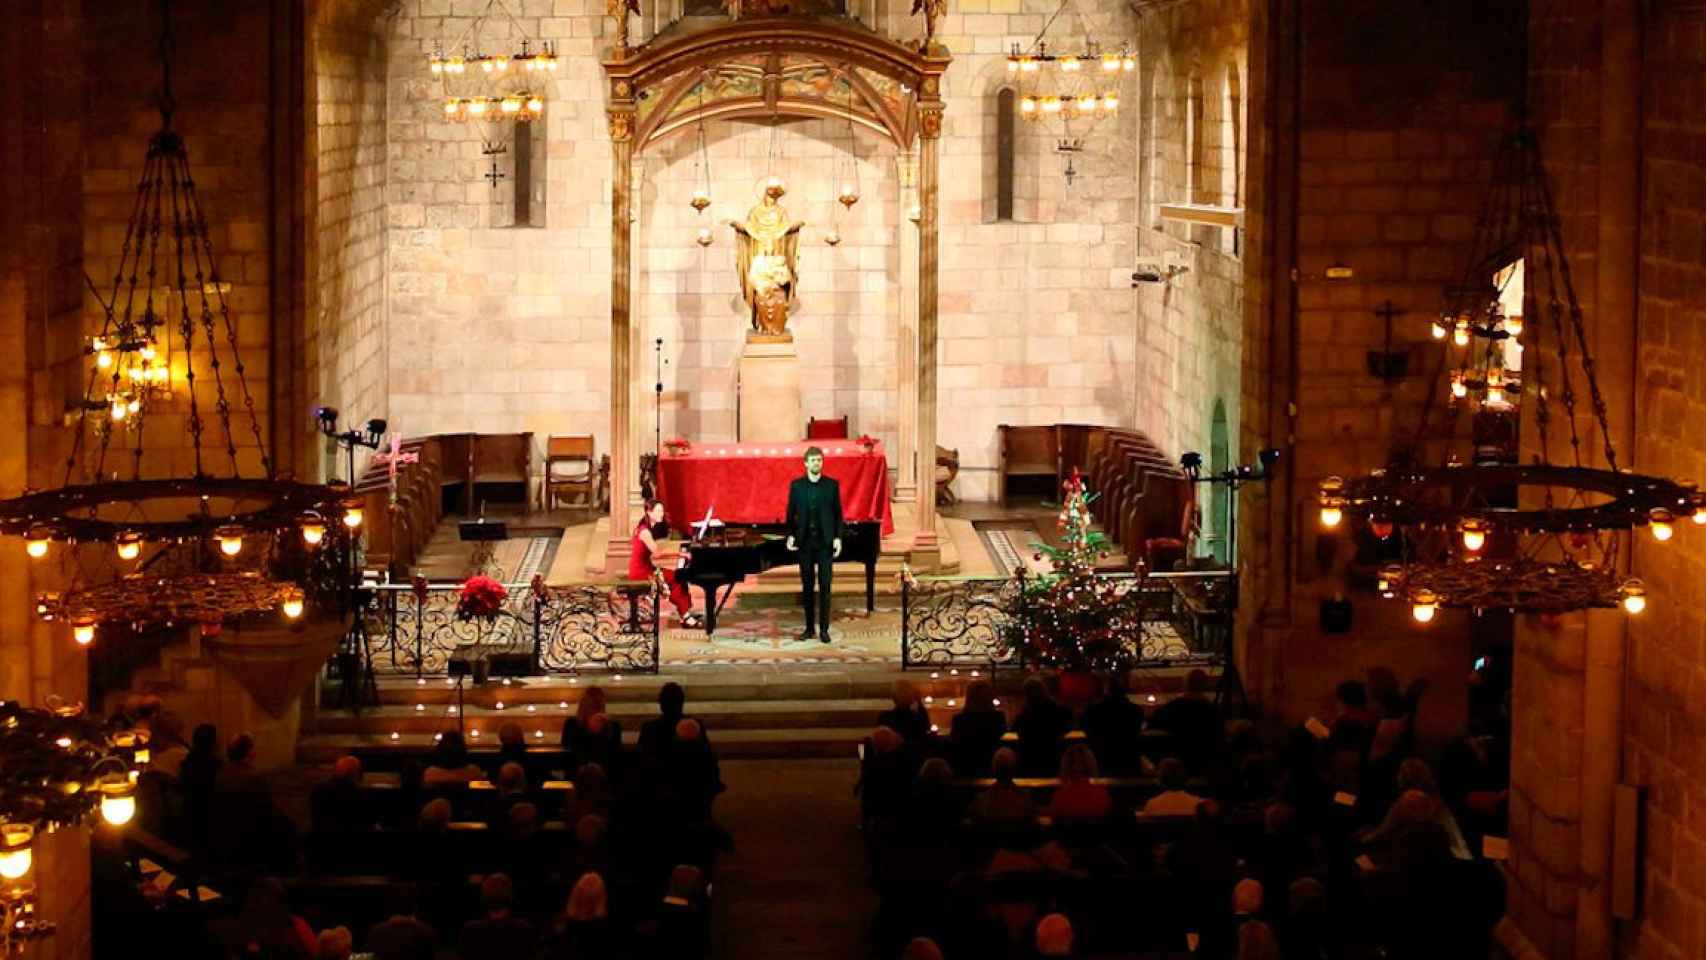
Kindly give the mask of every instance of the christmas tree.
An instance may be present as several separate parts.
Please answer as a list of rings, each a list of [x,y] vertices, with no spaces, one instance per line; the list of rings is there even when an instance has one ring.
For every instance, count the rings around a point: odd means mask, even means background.
[[[1108,555],[1109,542],[1103,533],[1092,529],[1090,506],[1094,499],[1076,468],[1063,486],[1063,503],[1058,519],[1062,545],[1035,544],[1038,559],[1049,558],[1052,572],[1024,580],[1011,619],[1011,633],[1030,663],[1072,671],[1101,671],[1119,669],[1127,657],[1123,640],[1139,628],[1135,591],[1119,591],[1117,581],[1095,577],[1096,562]]]

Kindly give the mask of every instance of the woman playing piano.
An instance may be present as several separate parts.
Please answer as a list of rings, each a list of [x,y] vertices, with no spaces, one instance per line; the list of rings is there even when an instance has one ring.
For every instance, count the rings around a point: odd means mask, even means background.
[[[667,589],[670,600],[681,618],[681,627],[691,629],[703,626],[700,616],[691,612],[691,596],[686,586],[677,581],[674,570],[658,570],[653,558],[659,535],[667,535],[664,504],[656,500],[646,500],[643,514],[631,537],[630,567],[627,576],[632,580],[648,580],[660,575]]]

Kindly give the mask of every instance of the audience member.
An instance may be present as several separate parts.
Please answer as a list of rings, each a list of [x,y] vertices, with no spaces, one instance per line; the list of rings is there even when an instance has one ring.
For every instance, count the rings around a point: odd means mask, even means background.
[[[607,888],[600,873],[590,872],[581,876],[574,884],[563,912],[553,924],[548,940],[548,949],[553,956],[575,958],[599,958],[612,956],[616,937],[610,921]]]
[[[1200,769],[1218,748],[1224,734],[1222,717],[1218,707],[1209,700],[1210,680],[1206,672],[1200,669],[1194,669],[1186,675],[1184,692],[1155,710],[1149,722],[1149,727],[1170,733],[1175,740],[1177,754],[1190,769]]]
[[[1043,917],[1037,924],[1035,936],[1035,945],[1037,954],[1042,957],[1069,957],[1073,955],[1074,937],[1073,928],[1068,918],[1061,913],[1052,913]]]
[[[697,867],[683,864],[675,867],[671,872],[666,893],[658,907],[657,915],[647,926],[648,955],[656,960],[695,960],[704,956],[709,936],[708,919],[703,901],[702,871]]]
[[[916,937],[909,942],[902,953],[901,960],[943,960],[943,954],[934,940],[926,937]]]
[[[190,748],[180,768],[180,782],[184,797],[185,817],[188,827],[188,845],[193,852],[205,855],[212,851],[215,832],[215,783],[224,763],[217,753],[218,739],[217,729],[212,725],[203,723],[194,728]]]
[[[1051,696],[1041,676],[1031,675],[1023,684],[1024,704],[1013,725],[1018,741],[1018,756],[1020,769],[1026,776],[1049,776],[1057,770],[1061,738],[1073,728],[1071,712]]]
[[[511,764],[517,765],[525,774],[528,780],[540,780],[544,769],[537,759],[529,754],[525,733],[521,725],[514,721],[506,721],[499,726],[499,748],[488,769],[493,773],[500,776],[504,767]]]
[[[602,687],[594,685],[586,688],[577,704],[575,713],[565,719],[562,734],[562,746],[566,754],[567,769],[572,776],[585,763],[598,763],[609,773],[614,772],[614,765],[620,762],[621,746],[621,725],[609,716],[606,694]]]
[[[366,801],[361,792],[362,764],[358,757],[346,754],[335,762],[331,778],[313,787],[310,798],[311,814],[313,829],[318,832],[340,832],[368,827]]]
[[[646,721],[641,726],[638,737],[637,747],[642,756],[655,760],[665,756],[675,740],[676,725],[685,717],[686,696],[683,686],[671,680],[660,687],[657,699],[659,716]]]
[[[709,821],[714,798],[726,789],[721,779],[719,764],[697,720],[684,717],[677,722],[673,745],[669,752],[666,773],[669,792],[680,805],[675,814],[691,822]]]
[[[1282,960],[1278,943],[1271,928],[1267,924],[1260,921],[1252,921],[1239,926],[1236,956],[1237,960]]]
[[[1158,778],[1162,791],[1146,801],[1142,813],[1148,817],[1185,816],[1194,815],[1197,811],[1201,798],[1187,791],[1188,774],[1184,764],[1176,758],[1169,757],[1161,761],[1158,770]]]
[[[1339,683],[1335,690],[1335,700],[1336,714],[1329,729],[1339,740],[1358,743],[1364,751],[1372,738],[1376,720],[1374,715],[1368,708],[1367,687],[1362,681],[1349,680]]]
[[[607,820],[611,813],[613,794],[607,774],[603,766],[597,763],[588,763],[579,768],[574,779],[575,790],[565,799],[564,821],[572,827],[586,816],[597,816]]]
[[[365,942],[376,960],[432,960],[438,951],[439,939],[436,931],[417,917],[418,903],[415,887],[409,884],[399,884],[392,887],[391,916],[371,929]]]
[[[949,736],[953,770],[961,777],[980,777],[988,774],[990,760],[1007,728],[1006,716],[995,704],[993,686],[986,680],[979,679],[967,686],[962,710],[952,718]]]
[[[1110,674],[1105,694],[1086,709],[1083,726],[1100,767],[1108,776],[1131,776],[1139,770],[1141,735],[1145,716],[1143,708],[1129,700],[1129,670],[1117,669]]]
[[[422,788],[430,790],[465,786],[472,781],[485,778],[485,772],[470,762],[465,742],[461,733],[455,729],[443,733],[439,739],[431,762],[426,768],[422,777]]]
[[[514,891],[510,878],[502,873],[495,873],[486,877],[481,885],[482,916],[464,925],[458,939],[458,950],[463,960],[514,960],[531,956],[538,943],[538,934],[533,924],[512,914]]]
[[[496,795],[490,802],[488,823],[495,830],[502,830],[509,823],[511,810],[517,805],[532,802],[525,768],[518,762],[507,762],[499,770],[495,785]]]
[[[283,884],[279,879],[264,877],[251,883],[241,909],[235,920],[236,937],[224,936],[232,953],[277,957],[314,958],[319,951],[319,940],[307,922],[289,911]]]
[[[1112,798],[1106,788],[1091,781],[1098,776],[1097,759],[1088,746],[1076,743],[1062,754],[1059,771],[1060,785],[1054,792],[1044,812],[1059,820],[1099,820],[1107,816],[1113,805]]]
[[[317,955],[318,960],[350,960],[353,950],[353,938],[347,927],[337,926],[321,931],[318,938]]]
[[[1011,830],[1029,823],[1035,813],[1029,792],[1019,788],[1014,783],[1018,768],[1018,756],[1011,748],[1001,748],[995,752],[991,765],[995,782],[976,797],[971,806],[971,820],[977,826],[1002,830]]]
[[[293,858],[289,823],[274,806],[269,786],[253,766],[254,739],[246,733],[233,738],[227,749],[226,763],[216,776],[214,786],[214,816],[216,827],[218,857],[231,864],[281,866],[280,860]],[[293,862],[285,869],[295,870]]]
[[[897,679],[892,685],[892,708],[881,713],[877,719],[878,725],[894,730],[909,742],[920,742],[929,736],[931,723],[916,687],[907,679]]]

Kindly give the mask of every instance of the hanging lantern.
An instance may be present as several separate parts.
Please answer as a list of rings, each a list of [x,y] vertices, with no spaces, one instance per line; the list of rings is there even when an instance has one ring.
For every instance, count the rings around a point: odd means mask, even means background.
[[[121,826],[131,821],[136,813],[135,784],[126,776],[104,778],[99,787],[101,816],[106,823],[113,826]]]
[[[1417,622],[1425,624],[1433,620],[1437,611],[1438,599],[1436,594],[1426,589],[1421,589],[1412,594],[1412,616]]]
[[[1664,508],[1653,508],[1648,515],[1650,530],[1655,540],[1662,542],[1670,540],[1674,534],[1674,515],[1668,510]]]
[[[711,228],[707,227],[700,227],[697,232],[696,243],[702,247],[707,247],[713,244],[714,240],[713,234]]]
[[[1470,327],[1467,318],[1459,318],[1455,326],[1453,333],[1453,341],[1456,346],[1460,347],[1464,347],[1468,345],[1470,341]]]
[[[690,204],[695,211],[702,211],[711,205],[711,199],[708,191],[701,187],[695,189]]]
[[[322,542],[326,531],[324,520],[317,514],[311,513],[304,516],[301,527],[301,532],[306,545],[315,546]]]
[[[115,547],[117,555],[121,560],[128,561],[136,560],[140,555],[142,543],[141,535],[133,531],[126,531],[119,534],[115,540]]]
[[[844,182],[838,192],[837,201],[849,209],[858,202],[860,197],[857,184],[853,182]]]
[[[1477,518],[1467,518],[1459,524],[1459,530],[1464,548],[1471,552],[1478,552],[1486,543],[1489,527],[1486,522]]]
[[[841,241],[841,236],[838,231],[832,229],[825,236],[825,241],[826,245],[833,247],[837,246]]]
[[[1379,539],[1384,540],[1388,539],[1392,534],[1394,530],[1394,524],[1388,519],[1380,517],[1376,517],[1370,520],[1370,529]]]
[[[243,550],[244,530],[241,526],[229,525],[220,528],[214,532],[221,553],[228,557],[235,557]]]
[[[86,646],[92,643],[95,637],[96,623],[92,616],[85,614],[79,616],[72,621],[73,639],[79,645]]]
[[[1638,578],[1630,578],[1623,583],[1620,590],[1622,608],[1630,615],[1637,615],[1644,611],[1647,603],[1646,590],[1642,581]]]
[[[1319,519],[1322,526],[1329,529],[1336,528],[1343,518],[1343,501],[1342,494],[1344,482],[1342,478],[1335,476],[1329,476],[1320,483],[1318,498],[1320,505]]]
[[[1523,319],[1521,315],[1514,315],[1503,318],[1502,329],[1513,339],[1520,337],[1524,329]]]
[[[535,116],[542,114],[544,106],[543,98],[537,95],[531,95],[526,101],[526,108],[528,113]]]
[[[1430,324],[1430,333],[1433,340],[1443,340],[1448,336],[1450,332],[1444,320],[1436,319]]]
[[[26,554],[33,559],[41,559],[47,555],[52,539],[52,529],[44,525],[38,524],[30,528],[26,535]]]
[[[351,498],[344,502],[344,511],[343,522],[346,527],[352,530],[359,528],[363,522],[364,512],[361,499]]]
[[[1399,564],[1389,564],[1381,568],[1377,575],[1376,588],[1384,597],[1391,598],[1394,594],[1402,579],[1403,569]]]
[[[285,590],[280,607],[281,611],[287,619],[295,620],[301,616],[304,610],[305,595],[301,589],[293,586]]]
[[[0,877],[9,880],[20,880],[29,873],[33,863],[32,852],[34,829],[29,823],[0,823]]]

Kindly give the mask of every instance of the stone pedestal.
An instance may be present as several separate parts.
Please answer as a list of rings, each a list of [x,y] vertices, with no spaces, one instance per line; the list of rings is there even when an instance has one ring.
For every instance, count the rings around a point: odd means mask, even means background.
[[[802,411],[799,361],[796,346],[791,335],[772,335],[749,333],[739,361],[738,384],[737,439],[741,441],[796,441],[804,437],[805,423]]]

